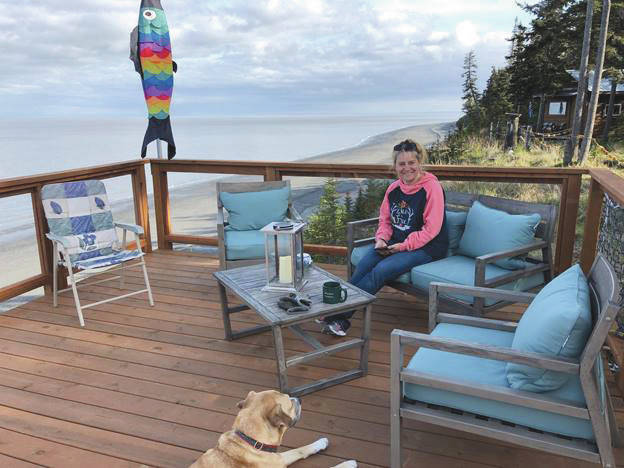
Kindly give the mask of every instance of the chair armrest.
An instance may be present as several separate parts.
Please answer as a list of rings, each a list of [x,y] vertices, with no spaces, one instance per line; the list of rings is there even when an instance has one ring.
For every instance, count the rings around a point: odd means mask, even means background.
[[[115,226],[124,230],[132,232],[136,234],[140,235],[144,233],[144,229],[140,226],[135,224],[127,223],[123,223],[115,222],[114,224]]]
[[[347,230],[347,240],[348,258],[350,258],[351,251],[356,247],[358,247],[372,243],[374,243],[375,239],[374,237],[370,237],[363,239],[355,239],[355,234],[356,228],[372,225],[378,224],[379,218],[370,218],[368,219],[360,220],[349,222],[346,224]]]
[[[51,233],[45,233],[46,237],[53,242],[59,243],[62,247],[66,249],[70,247],[70,246],[66,240],[61,236],[56,235]]]
[[[521,303],[530,304],[536,295],[531,293],[511,291],[496,289],[437,282],[433,282],[429,284],[429,331],[430,333],[438,322],[438,311],[439,297],[440,293],[456,293],[475,297],[496,299],[513,303]],[[487,328],[497,328],[496,322],[489,319],[483,319],[492,325],[481,325]],[[509,328],[503,321],[500,327]]]
[[[516,363],[538,368],[570,374],[579,374],[580,370],[579,360],[564,358],[555,358],[536,353],[518,351],[513,349],[468,342],[452,339],[433,336],[425,334],[394,329],[391,336],[399,336],[400,344],[417,347],[421,347],[459,354],[471,355],[484,358]]]
[[[476,263],[491,263],[498,260],[519,255],[524,253],[528,253],[535,250],[541,249],[548,246],[548,243],[544,241],[537,241],[530,244],[507,250],[484,255],[476,257]]]

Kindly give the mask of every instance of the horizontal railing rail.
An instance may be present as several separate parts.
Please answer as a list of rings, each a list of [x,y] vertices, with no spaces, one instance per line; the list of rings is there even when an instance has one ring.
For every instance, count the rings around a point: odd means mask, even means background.
[[[121,176],[130,175],[132,187],[135,215],[135,223],[142,226],[144,230],[142,242],[146,252],[151,252],[151,236],[149,218],[146,180],[144,166],[149,161],[137,160],[43,174],[37,175],[0,180],[0,198],[29,194],[31,197],[35,231],[41,273],[0,288],[0,302],[43,286],[49,291],[52,280],[52,244],[45,236],[47,229],[47,225],[41,199],[41,188],[46,184],[92,179],[107,179]],[[59,288],[66,288],[66,275],[61,274]]]
[[[619,205],[624,207],[624,179],[607,169],[590,169],[589,171],[591,178],[584,230],[583,244],[580,258],[581,266],[586,273],[589,271],[596,255],[602,210],[605,194],[607,194]]]
[[[217,246],[217,236],[191,236],[172,232],[167,173],[169,172],[250,175],[263,176],[266,181],[280,180],[289,176],[351,178],[393,178],[394,174],[390,166],[378,164],[339,164],[292,162],[197,160],[151,160],[157,227],[158,245],[159,249],[171,249],[174,243],[181,243]],[[574,250],[575,232],[580,196],[582,176],[589,173],[588,169],[576,168],[540,168],[441,166],[424,166],[441,180],[549,184],[559,185],[561,189],[558,224],[554,263],[555,273],[561,271],[571,265]],[[306,252],[346,257],[346,247],[306,245]]]

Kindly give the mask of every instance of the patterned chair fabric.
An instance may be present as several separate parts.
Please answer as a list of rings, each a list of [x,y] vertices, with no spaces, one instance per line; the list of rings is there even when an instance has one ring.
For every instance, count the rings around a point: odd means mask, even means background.
[[[121,250],[104,184],[97,180],[52,184],[44,186],[41,193],[45,213],[51,234],[59,238],[65,248],[72,266],[82,269],[89,269],[113,265],[142,256],[140,251]]]

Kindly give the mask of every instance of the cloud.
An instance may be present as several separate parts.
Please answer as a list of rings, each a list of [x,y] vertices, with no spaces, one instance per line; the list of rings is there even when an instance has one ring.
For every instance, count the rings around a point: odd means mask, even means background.
[[[341,112],[345,109],[364,109],[402,101],[429,103],[435,99],[454,102],[460,94],[461,64],[468,49],[475,48],[483,83],[491,65],[502,66],[507,46],[505,38],[510,32],[519,9],[506,0],[488,0],[431,2],[422,0],[256,0],[214,0],[210,2],[187,0],[163,1],[171,30],[174,58],[180,66],[175,79],[173,110],[181,115],[236,113],[262,114],[279,113],[296,109],[302,112]],[[3,45],[4,73],[0,93],[12,96],[7,104],[9,113],[56,115],[71,103],[72,109],[90,114],[99,112],[110,115],[128,114],[136,111],[142,100],[139,77],[128,59],[129,33],[138,20],[138,3],[125,0],[0,0],[0,39]]]

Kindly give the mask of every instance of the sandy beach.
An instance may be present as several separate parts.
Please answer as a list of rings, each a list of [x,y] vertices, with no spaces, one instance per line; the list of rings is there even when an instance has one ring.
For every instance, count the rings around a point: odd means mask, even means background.
[[[397,142],[410,138],[424,145],[431,144],[446,134],[453,125],[452,123],[438,123],[413,126],[396,130],[371,137],[356,146],[314,156],[298,161],[367,164],[391,164],[390,156],[392,148]],[[173,187],[170,192],[173,231],[191,235],[214,235],[216,231],[216,207],[215,180],[207,177],[205,182],[200,182],[180,187]],[[0,271],[0,287],[16,282],[39,273],[39,263],[36,244],[32,235],[7,244],[0,244],[0,257],[4,266]],[[321,197],[323,178],[312,178],[299,177],[291,179],[295,206],[305,218],[313,213]],[[115,220],[121,222],[134,222],[133,205],[129,201],[117,204],[112,208]],[[359,186],[359,181],[351,180],[341,180],[338,185],[338,191],[343,196],[348,192],[356,192]],[[150,221],[153,243],[157,242],[152,200],[150,196]],[[262,180],[261,177],[230,176],[219,180]],[[6,308],[12,304],[0,304],[0,309]]]

